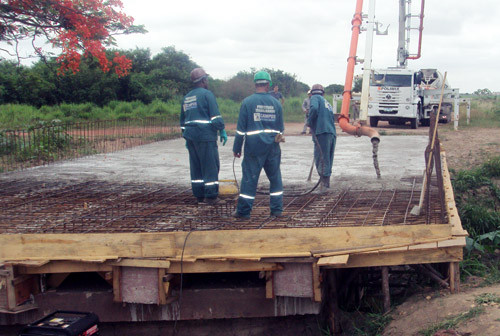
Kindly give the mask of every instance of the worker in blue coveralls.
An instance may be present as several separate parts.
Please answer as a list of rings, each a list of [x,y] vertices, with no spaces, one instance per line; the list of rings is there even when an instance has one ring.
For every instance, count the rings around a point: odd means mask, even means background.
[[[255,198],[259,176],[263,168],[270,182],[270,210],[271,216],[282,217],[283,207],[283,188],[280,168],[281,152],[279,142],[283,140],[284,123],[281,103],[268,93],[269,88],[272,83],[270,74],[265,71],[259,71],[254,75],[255,93],[243,100],[240,110],[233,149],[234,156],[240,158],[244,142],[244,157],[242,163],[242,176],[241,187],[236,211],[232,215],[237,218],[249,218]]]
[[[214,204],[218,202],[218,175],[220,167],[219,156],[217,144],[217,132],[219,132],[221,142],[225,145],[227,141],[227,136],[223,119],[220,114],[217,102],[212,92],[208,90],[208,76],[202,68],[195,68],[190,72],[190,77],[194,87],[183,99],[180,117],[180,124],[183,136],[186,140],[186,146],[189,153],[191,182],[193,195],[197,198],[198,203]]]
[[[308,124],[312,131],[314,146],[314,154],[315,164],[321,181],[320,192],[327,192],[330,187],[330,179],[332,172],[332,167],[336,142],[336,131],[334,121],[333,109],[330,103],[323,98],[324,90],[323,86],[319,84],[314,84],[311,90],[310,107],[308,119]]]

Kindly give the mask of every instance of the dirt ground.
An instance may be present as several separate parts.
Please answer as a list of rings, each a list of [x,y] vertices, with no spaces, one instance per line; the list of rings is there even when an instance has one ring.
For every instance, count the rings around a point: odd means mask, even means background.
[[[387,336],[406,335],[419,335],[419,332],[448,319],[467,312],[478,306],[476,299],[479,295],[490,294],[497,298],[500,298],[500,284],[493,285],[488,287],[478,287],[472,279],[462,285],[460,293],[452,295],[446,290],[417,294],[395,309],[390,313],[393,320],[386,328],[383,335]],[[493,156],[500,156],[500,128],[471,128],[463,127],[455,131],[452,124],[440,124],[438,130],[439,138],[446,154],[449,169],[458,171],[475,167],[481,164]],[[441,336],[450,335],[473,335],[496,336],[500,335],[500,305],[496,303],[482,304],[484,312],[460,324],[455,328],[446,332],[441,331],[435,334]],[[377,129],[381,136],[381,146],[383,146],[383,137],[393,135],[429,135],[429,127],[421,127],[415,130],[410,129],[409,125],[403,126],[392,126],[385,122],[380,122]],[[303,124],[286,124],[285,134],[301,134]],[[337,129],[338,136],[351,136],[338,129]]]

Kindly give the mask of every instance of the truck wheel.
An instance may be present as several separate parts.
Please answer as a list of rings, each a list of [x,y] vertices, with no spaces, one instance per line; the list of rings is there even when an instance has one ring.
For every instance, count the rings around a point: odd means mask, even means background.
[[[379,117],[370,117],[370,126],[373,127],[377,127],[379,119],[377,118]]]
[[[417,114],[417,117],[414,118],[410,120],[411,129],[417,129],[419,124],[419,118]]]

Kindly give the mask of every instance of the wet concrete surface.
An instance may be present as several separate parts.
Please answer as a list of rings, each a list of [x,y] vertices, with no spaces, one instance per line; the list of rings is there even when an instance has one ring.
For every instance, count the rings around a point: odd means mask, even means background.
[[[42,167],[36,167],[17,172],[0,175],[0,180],[24,179],[86,181],[100,180],[107,181],[156,183],[189,187],[190,183],[188,154],[183,139],[174,139],[155,143],[113,153],[95,155],[70,161],[65,161]],[[358,138],[349,136],[339,136],[337,139],[331,184],[333,188],[378,189],[388,189],[409,186],[408,178],[422,175],[424,168],[424,151],[428,141],[428,136],[382,136],[378,156],[382,179],[377,179],[372,158],[372,147],[369,137]],[[313,144],[310,136],[287,136],[285,143],[281,144],[282,152],[281,168],[284,188],[303,189],[310,188],[319,178],[314,168],[311,182],[307,182],[313,155]],[[232,150],[234,137],[230,137],[225,146],[219,145],[219,150],[221,165],[219,179],[234,179],[233,166],[238,182],[241,178],[241,159],[234,160]],[[265,188],[268,183],[263,171],[260,177],[260,185]]]

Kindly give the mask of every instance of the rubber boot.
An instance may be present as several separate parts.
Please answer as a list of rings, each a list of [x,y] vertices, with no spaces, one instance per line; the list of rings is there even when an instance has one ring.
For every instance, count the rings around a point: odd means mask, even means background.
[[[330,176],[325,176],[323,177],[324,181],[323,181],[326,188],[330,188]]]
[[[328,192],[329,190],[329,177],[321,176],[320,179],[320,194],[324,194]]]

